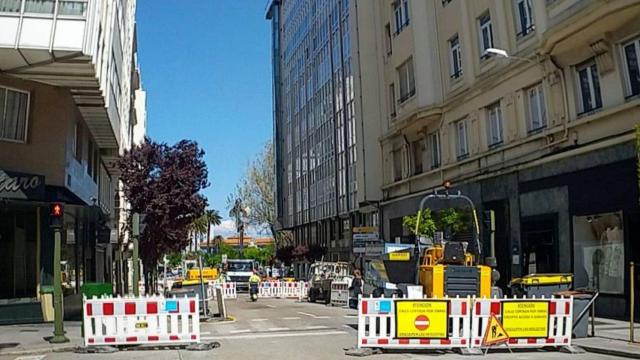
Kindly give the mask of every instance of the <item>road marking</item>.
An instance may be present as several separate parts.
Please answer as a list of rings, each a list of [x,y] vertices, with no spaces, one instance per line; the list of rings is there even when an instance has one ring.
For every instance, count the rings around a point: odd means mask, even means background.
[[[200,332],[201,335],[209,335],[212,333],[208,331],[206,332]]]
[[[264,318],[260,318],[256,319],[252,319],[251,321],[257,322],[264,321],[268,321],[268,319]]]
[[[302,312],[297,312],[298,314],[305,315],[311,317],[315,319],[327,319],[330,317],[328,316],[318,316],[313,314]]]
[[[231,330],[230,333],[246,333],[252,331],[249,329],[242,329],[238,330]]]
[[[282,320],[299,320],[302,318],[298,317],[283,317]]]
[[[267,307],[272,308],[276,308],[276,306],[268,304],[266,304]]]
[[[275,327],[274,328],[270,328],[267,330],[272,331],[287,331],[291,329],[287,327],[283,327],[279,328]]]
[[[328,329],[328,327],[326,326],[306,326],[308,327],[304,327],[304,329],[311,330]]]
[[[41,360],[45,358],[47,356],[45,355],[32,355],[28,356],[21,356],[14,359],[16,360]]]
[[[317,332],[295,333],[285,333],[263,334],[254,334],[240,335],[232,336],[232,335],[212,337],[201,337],[201,340],[207,340],[230,339],[230,340],[237,339],[249,339],[266,338],[289,337],[315,336],[339,335],[348,334],[344,331],[325,331],[323,332]]]

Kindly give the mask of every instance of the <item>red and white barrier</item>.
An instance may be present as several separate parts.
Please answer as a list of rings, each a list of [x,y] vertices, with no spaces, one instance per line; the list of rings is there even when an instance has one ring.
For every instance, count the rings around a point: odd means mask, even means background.
[[[429,319],[430,314],[422,314],[418,311],[414,314],[408,315],[409,322],[401,325],[397,323],[396,308],[401,300],[416,304],[424,300],[414,300],[390,298],[359,298],[358,347],[409,349],[419,349],[464,348],[469,347],[469,340],[471,298],[424,299],[425,302],[438,303],[440,311],[444,310],[447,314],[440,314],[441,323],[437,324],[435,318]],[[402,333],[407,328],[415,328],[418,332],[427,330],[431,326],[442,326],[444,330],[442,336],[434,337],[416,337],[409,335],[398,336],[398,325],[403,326]]]
[[[486,328],[492,315],[500,321],[509,336],[508,347],[531,348],[536,348],[552,346],[571,346],[573,319],[573,298],[568,298],[531,298],[475,299],[471,328],[471,346],[477,348],[482,347],[482,342]],[[542,330],[543,335],[535,337],[530,336],[524,337],[518,336],[518,331],[509,322],[505,323],[505,304],[512,309],[520,307],[523,318],[516,322],[531,327],[529,330],[535,330],[536,320],[529,320],[533,315],[535,311],[545,311],[548,315],[546,321],[546,331]]]
[[[304,290],[305,283],[300,281],[301,282],[282,282],[280,297],[285,298],[293,298],[297,299],[301,298],[302,294]]]
[[[215,282],[211,281],[213,282],[209,282],[207,291],[208,299],[216,299],[216,293],[215,288],[219,288],[222,289],[224,299],[237,299],[237,284],[234,282]]]
[[[345,281],[345,282],[334,281],[331,283],[331,287],[330,304],[333,306],[347,306],[349,299],[349,283]]]
[[[104,297],[99,299],[95,297],[91,299],[83,298],[84,342],[86,346],[121,345],[154,344],[174,345],[196,343],[200,343],[199,301],[197,296],[193,298],[168,298],[160,297],[116,298]]]
[[[278,281],[269,281],[267,282],[261,282],[259,285],[259,292],[258,296],[261,298],[277,298],[281,297],[281,287],[282,283]]]

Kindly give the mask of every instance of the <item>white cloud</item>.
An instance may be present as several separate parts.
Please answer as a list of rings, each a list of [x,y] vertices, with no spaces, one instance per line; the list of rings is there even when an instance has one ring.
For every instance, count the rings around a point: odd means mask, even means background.
[[[212,236],[220,235],[224,237],[233,236],[237,235],[236,226],[235,221],[231,219],[223,219],[220,225],[214,226],[212,232]],[[257,234],[264,236],[265,234],[262,229],[258,229],[254,227],[250,226],[245,231],[246,235],[250,236],[254,236]]]

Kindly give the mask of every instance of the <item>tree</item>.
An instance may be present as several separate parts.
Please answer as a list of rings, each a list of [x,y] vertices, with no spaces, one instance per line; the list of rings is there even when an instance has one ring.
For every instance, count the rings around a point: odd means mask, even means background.
[[[207,230],[207,220],[204,215],[203,215],[193,220],[189,226],[190,238],[191,240],[189,245],[190,251],[197,250],[197,245],[194,250],[194,240],[197,243],[199,235],[204,234]]]
[[[209,209],[205,211],[204,216],[207,222],[207,252],[211,253],[211,231],[212,225],[216,226],[221,224],[222,219],[218,211],[213,209]]]
[[[434,220],[430,209],[423,209],[421,213],[420,222],[416,232],[416,227],[418,219],[418,214],[412,215],[408,215],[403,217],[403,226],[409,231],[413,234],[417,236],[426,236],[432,238],[436,231],[436,224]]]
[[[293,253],[294,249],[293,245],[289,245],[287,246],[279,247],[276,251],[276,255],[275,253],[276,258],[286,265],[291,265],[292,262],[294,257]]]
[[[144,266],[146,284],[149,289],[151,277],[155,272],[158,261],[163,255],[182,251],[189,243],[189,227],[193,220],[201,216],[206,206],[206,200],[199,192],[208,185],[206,164],[203,159],[204,151],[193,141],[183,140],[171,146],[164,143],[158,143],[146,138],[144,142],[126,151],[118,160],[116,165],[121,173],[122,190],[132,209],[127,215],[127,224],[131,224],[131,217],[134,212],[146,215],[145,221],[147,225],[139,239],[140,256]]]
[[[243,205],[251,210],[247,213],[248,223],[257,228],[268,229],[277,244],[278,242],[278,235],[275,229],[276,222],[274,197],[275,193],[275,184],[273,144],[269,141],[265,145],[261,153],[250,163],[245,175],[235,192],[230,198],[240,198]]]

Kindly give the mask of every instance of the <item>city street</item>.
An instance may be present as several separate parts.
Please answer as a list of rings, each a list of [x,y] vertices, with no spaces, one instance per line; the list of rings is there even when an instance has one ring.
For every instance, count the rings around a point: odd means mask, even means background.
[[[249,302],[246,294],[240,294],[238,300],[227,300],[229,314],[234,317],[235,321],[201,323],[202,342],[220,342],[220,348],[203,352],[171,349],[122,351],[110,354],[90,354],[56,353],[26,357],[12,356],[0,356],[0,360],[26,360],[85,359],[116,360],[123,359],[132,360],[153,358],[157,360],[170,359],[203,359],[208,358],[239,359],[243,358],[312,359],[335,359],[352,358],[345,355],[344,349],[353,347],[356,342],[357,315],[353,310],[282,299],[261,299],[256,302]],[[575,355],[556,352],[536,351],[510,353],[506,351],[496,351],[489,354],[492,359],[570,359],[580,357],[580,359],[615,359],[615,357],[594,354],[590,353]],[[391,352],[367,357],[369,359],[417,359],[435,356],[446,359],[468,358],[452,352],[433,352],[395,353]]]

